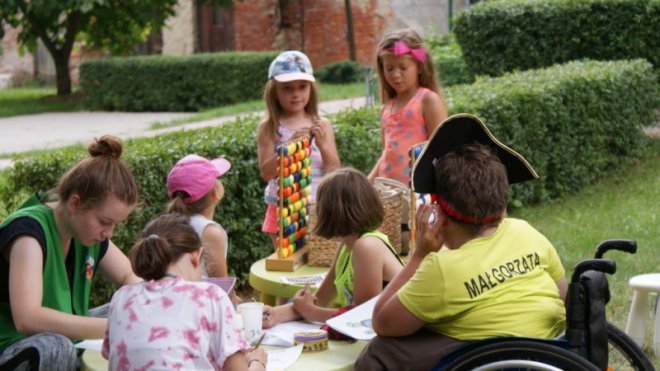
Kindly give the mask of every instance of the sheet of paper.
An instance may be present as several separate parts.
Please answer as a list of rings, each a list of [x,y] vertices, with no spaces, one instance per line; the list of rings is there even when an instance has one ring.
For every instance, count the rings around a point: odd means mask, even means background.
[[[267,351],[268,357],[267,367],[267,371],[282,371],[294,364],[300,356],[302,352],[303,344],[298,345],[293,347]]]
[[[266,335],[262,343],[266,345],[279,346],[286,346],[288,347],[293,346],[294,338],[294,334],[297,332],[302,332],[319,329],[322,325],[322,323],[318,323],[303,321],[293,321],[279,324],[269,329],[265,330]]]
[[[373,330],[371,321],[374,307],[378,297],[378,295],[368,301],[338,316],[332,318],[326,321],[329,326],[335,330],[353,338],[360,340],[370,340],[377,335]]]
[[[103,339],[94,339],[92,340],[84,340],[76,344],[75,343],[75,348],[86,349],[94,350],[100,352],[101,352],[102,347]]]
[[[311,275],[289,276],[285,276],[280,278],[282,282],[289,284],[298,285],[303,285],[308,284],[313,285],[320,286],[326,275],[326,273],[321,273],[319,274]]]
[[[236,277],[206,277],[202,279],[207,282],[213,283],[221,287],[228,295],[233,289],[236,281]]]

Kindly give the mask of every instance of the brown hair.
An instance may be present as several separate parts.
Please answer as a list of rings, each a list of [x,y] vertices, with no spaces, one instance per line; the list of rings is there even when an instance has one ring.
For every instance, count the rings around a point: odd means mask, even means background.
[[[381,101],[385,103],[396,96],[396,92],[387,82],[384,75],[384,70],[382,56],[392,54],[388,49],[393,48],[395,42],[400,41],[404,43],[411,49],[425,48],[422,38],[417,32],[409,28],[407,28],[387,33],[379,43],[377,57],[377,67],[381,90]],[[424,63],[416,61],[420,72],[418,79],[418,85],[433,91],[444,98],[442,91],[438,82],[434,64],[431,55],[428,49]]]
[[[164,214],[149,222],[139,236],[138,241],[134,244],[129,253],[132,268],[136,275],[146,280],[157,280],[163,278],[170,264],[178,260],[183,254],[197,251],[201,246],[200,238],[193,228],[189,225],[187,217],[179,214]]]
[[[166,207],[166,213],[176,213],[188,216],[191,216],[197,214],[201,214],[212,201],[210,197],[213,189],[201,198],[193,202],[188,204],[184,203],[183,199],[189,197],[188,193],[184,191],[178,191],[174,192],[173,197]]]
[[[506,209],[508,198],[508,181],[506,168],[490,147],[482,144],[473,143],[464,145],[439,158],[435,165],[435,171],[437,183],[436,193],[442,196],[451,206],[462,214],[474,219],[479,220],[503,214]],[[476,234],[483,226],[465,223],[452,218],[457,222],[471,227]]]
[[[266,135],[267,137],[275,140],[277,137],[277,130],[282,112],[282,108],[277,97],[277,91],[276,87],[277,81],[273,79],[269,79],[264,88],[263,98],[266,104],[266,117],[261,123],[258,128],[258,135]],[[309,100],[305,108],[306,113],[313,117],[319,117],[318,104],[318,91],[315,82],[310,82],[310,95]]]
[[[135,205],[138,200],[138,189],[131,171],[120,159],[122,152],[122,144],[118,138],[109,135],[105,135],[88,145],[88,151],[91,157],[79,162],[62,175],[53,191],[60,201],[66,201],[74,194],[79,195],[83,207],[91,208],[99,204],[109,195],[113,195],[128,205]]]
[[[364,174],[353,168],[340,168],[328,174],[318,186],[316,194],[316,211],[318,218],[313,232],[324,238],[342,237],[354,234],[360,235],[377,229],[382,224],[384,217],[384,209],[378,193]]]

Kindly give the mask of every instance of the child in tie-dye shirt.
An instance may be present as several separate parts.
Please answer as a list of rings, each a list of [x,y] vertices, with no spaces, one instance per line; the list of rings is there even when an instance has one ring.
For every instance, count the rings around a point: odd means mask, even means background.
[[[200,281],[202,269],[201,265],[203,250],[199,236],[189,224],[186,217],[175,214],[166,214],[149,223],[130,252],[131,263],[136,274],[146,281],[121,288],[113,297],[102,352],[103,356],[109,360],[109,369],[116,370],[146,369],[150,368],[180,370],[266,370],[266,353],[261,349],[251,350],[240,327],[235,318],[236,314],[227,295],[220,287],[210,283]]]

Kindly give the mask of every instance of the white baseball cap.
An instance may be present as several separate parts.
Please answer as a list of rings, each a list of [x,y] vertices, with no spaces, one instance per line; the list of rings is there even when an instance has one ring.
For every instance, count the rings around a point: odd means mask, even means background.
[[[314,82],[313,69],[309,58],[301,52],[297,51],[284,51],[277,56],[270,65],[268,73],[268,78],[281,82],[286,82],[300,80],[304,80]]]

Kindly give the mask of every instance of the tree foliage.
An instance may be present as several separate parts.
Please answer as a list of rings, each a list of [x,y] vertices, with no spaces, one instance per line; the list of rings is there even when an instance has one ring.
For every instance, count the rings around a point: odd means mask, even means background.
[[[18,40],[21,45],[27,46],[28,50],[33,51],[40,39],[53,58],[56,69],[58,95],[65,95],[71,93],[71,82],[68,64],[75,40],[85,41],[87,46],[109,51],[115,54],[128,53],[135,44],[145,40],[149,33],[160,30],[167,18],[174,14],[174,10],[177,0],[7,0],[0,0],[0,37],[2,36],[5,23],[20,29]],[[232,0],[223,0],[214,2],[225,5],[231,4]]]

